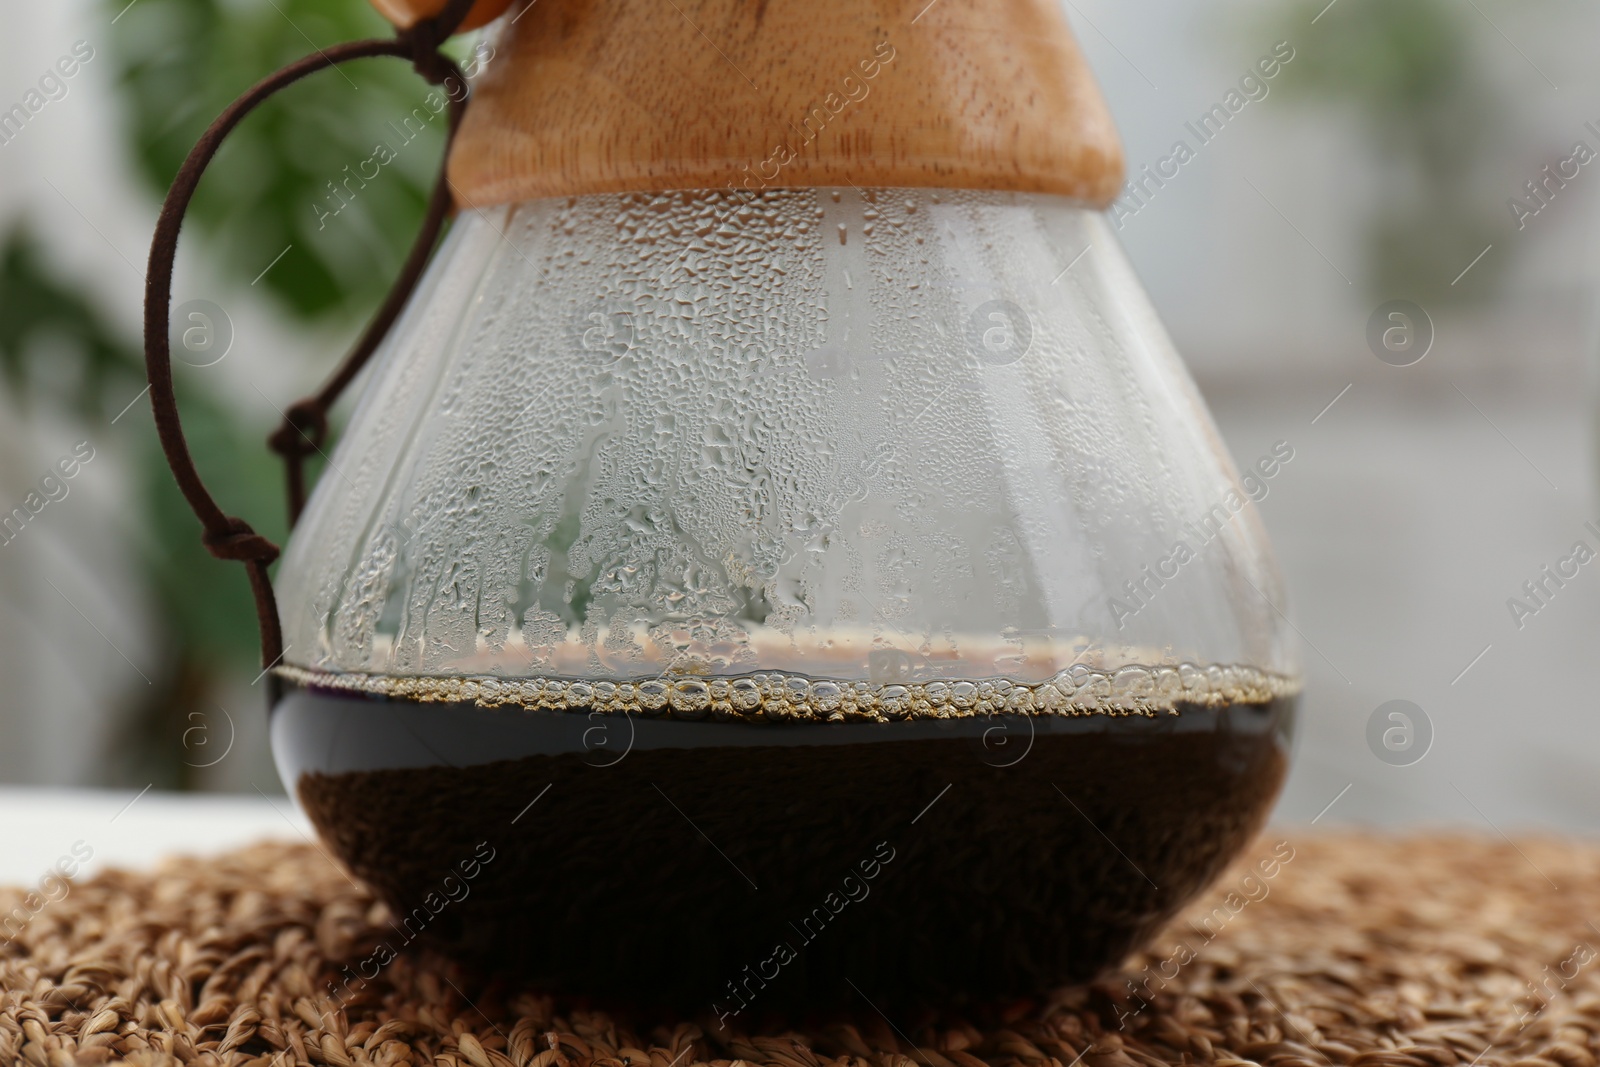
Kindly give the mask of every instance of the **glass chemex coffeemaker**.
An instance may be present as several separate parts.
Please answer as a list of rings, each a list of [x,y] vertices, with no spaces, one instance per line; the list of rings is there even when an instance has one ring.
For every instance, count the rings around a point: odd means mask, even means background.
[[[1299,676],[1266,539],[1224,445],[1103,216],[1124,171],[1114,127],[1054,0],[699,0],[544,0],[502,20],[449,152],[450,230],[380,346],[360,401],[288,544],[275,579],[272,742],[284,781],[330,849],[394,911],[395,949],[418,938],[563,991],[671,995],[733,1018],[760,999],[1016,995],[1089,978],[1115,963],[1210,881],[1259,829],[1282,783]],[[226,516],[207,541],[248,557],[249,528]],[[441,7],[390,0],[382,7],[407,27]],[[265,550],[250,558],[262,592]]]

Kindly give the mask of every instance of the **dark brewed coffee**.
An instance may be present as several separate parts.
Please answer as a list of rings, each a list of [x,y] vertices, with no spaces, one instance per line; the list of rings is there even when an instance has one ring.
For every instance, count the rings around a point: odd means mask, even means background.
[[[1217,874],[1260,827],[1284,777],[1294,697],[1176,703],[1158,713],[1014,714],[882,722],[685,721],[632,714],[424,704],[291,685],[273,712],[274,747],[287,782],[332,850],[385,898],[395,915],[389,953],[420,939],[560,990],[670,1000],[722,1015],[864,994],[874,999],[1026,994],[1089,977],[1115,963]]]

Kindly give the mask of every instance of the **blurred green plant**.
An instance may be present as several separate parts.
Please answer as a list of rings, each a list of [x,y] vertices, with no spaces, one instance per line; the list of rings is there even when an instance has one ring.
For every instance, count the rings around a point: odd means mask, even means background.
[[[1354,111],[1382,160],[1383,194],[1367,225],[1368,279],[1375,297],[1405,296],[1427,300],[1477,300],[1494,288],[1503,259],[1483,263],[1453,288],[1451,266],[1464,267],[1503,229],[1501,179],[1493,170],[1494,147],[1507,141],[1509,119],[1482,64],[1474,60],[1473,9],[1447,0],[1344,0],[1317,21],[1314,34],[1305,30],[1306,4],[1298,2],[1277,32],[1295,43],[1299,55],[1283,74],[1282,90],[1302,104],[1340,104]]]
[[[187,218],[207,238],[208,252],[234,277],[249,283],[285,249],[289,250],[260,281],[297,316],[310,319],[370,308],[380,299],[410,244],[437,171],[445,120],[437,117],[409,141],[396,127],[421,104],[431,88],[399,59],[375,58],[316,73],[259,106],[227,141],[209,168]],[[151,190],[161,196],[200,133],[235,97],[270,71],[328,44],[393,33],[365,0],[145,0],[126,8],[126,0],[107,0],[106,10],[121,14],[107,50],[122,88],[128,146]],[[396,158],[371,180],[344,184],[381,140],[397,150]],[[357,209],[327,216],[349,199]]]
[[[107,741],[103,755],[123,780],[155,781],[170,788],[190,783],[175,742],[196,706],[211,710],[206,697],[219,671],[248,669],[260,653],[248,587],[236,565],[212,559],[199,544],[195,520],[170,477],[149,420],[128,419],[125,452],[138,479],[135,516],[129,526],[147,588],[164,623],[167,650],[150,693],[131,689],[141,699]],[[70,414],[87,427],[103,427],[144,390],[142,351],[111,326],[79,287],[50,268],[31,234],[18,226],[0,243],[0,371],[11,394],[30,410],[45,407]],[[186,378],[194,369],[176,365],[177,385],[192,449],[204,462],[219,502],[232,513],[261,516],[267,537],[283,537],[281,476],[260,444],[259,427],[246,423]]]
[[[187,218],[179,256],[201,258],[220,287],[265,289],[292,321],[353,329],[380,301],[415,235],[437,169],[445,130],[442,116],[401,128],[431,90],[404,62],[383,57],[315,74],[261,106],[232,134],[207,172]],[[392,32],[362,0],[109,0],[103,5],[112,28],[103,50],[121,88],[123,146],[153,197],[161,197],[199,134],[237,94],[276,68],[331,43]],[[175,787],[195,785],[179,741],[192,712],[211,713],[218,688],[227,677],[250,679],[259,671],[259,646],[247,581],[239,565],[214,560],[199,545],[199,527],[173,483],[148,418],[131,414],[116,427],[137,474],[136,513],[127,517],[146,589],[158,610],[164,658],[150,695],[136,691],[104,753],[117,780]],[[103,315],[87,287],[48,264],[34,235],[21,225],[0,236],[0,378],[24,406],[47,405],[101,431],[146,385],[141,343]],[[282,468],[263,444],[274,415],[256,396],[219,397],[195,368],[173,364],[186,433],[202,474],[222,506],[281,543],[285,535]],[[375,179],[344,183],[380,142],[397,151]],[[200,294],[221,300],[227,293],[177,293],[175,303]]]

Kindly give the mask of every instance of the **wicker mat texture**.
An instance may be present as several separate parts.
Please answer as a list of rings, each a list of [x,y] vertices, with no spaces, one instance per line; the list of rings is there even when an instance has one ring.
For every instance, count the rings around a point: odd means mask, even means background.
[[[1090,987],[1047,992],[1029,1001],[883,1017],[869,1003],[838,1017],[718,1028],[717,1019],[630,1017],[486,980],[426,954],[401,954],[367,989],[339,1004],[327,988],[378,936],[385,912],[310,846],[263,845],[204,862],[173,860],[155,874],[106,873],[41,908],[14,939],[0,945],[0,1065],[123,1062],[142,1064],[442,1064],[454,1067],[746,1067],[1011,1067],[1154,1067],[1158,1064],[1291,1067],[1595,1066],[1600,1029],[1600,847],[1571,841],[1333,836],[1271,831],[1124,970]],[[19,906],[24,890],[0,890],[0,916]]]

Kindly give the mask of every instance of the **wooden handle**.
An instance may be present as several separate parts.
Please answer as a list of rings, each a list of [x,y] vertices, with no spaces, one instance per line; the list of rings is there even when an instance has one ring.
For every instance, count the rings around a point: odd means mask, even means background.
[[[1122,180],[1123,155],[1111,118],[1055,0],[567,0],[538,0],[504,30],[455,141],[449,171],[458,201],[468,208],[533,198],[615,191],[842,186],[979,188],[1060,194],[1103,208],[1115,198]]]

